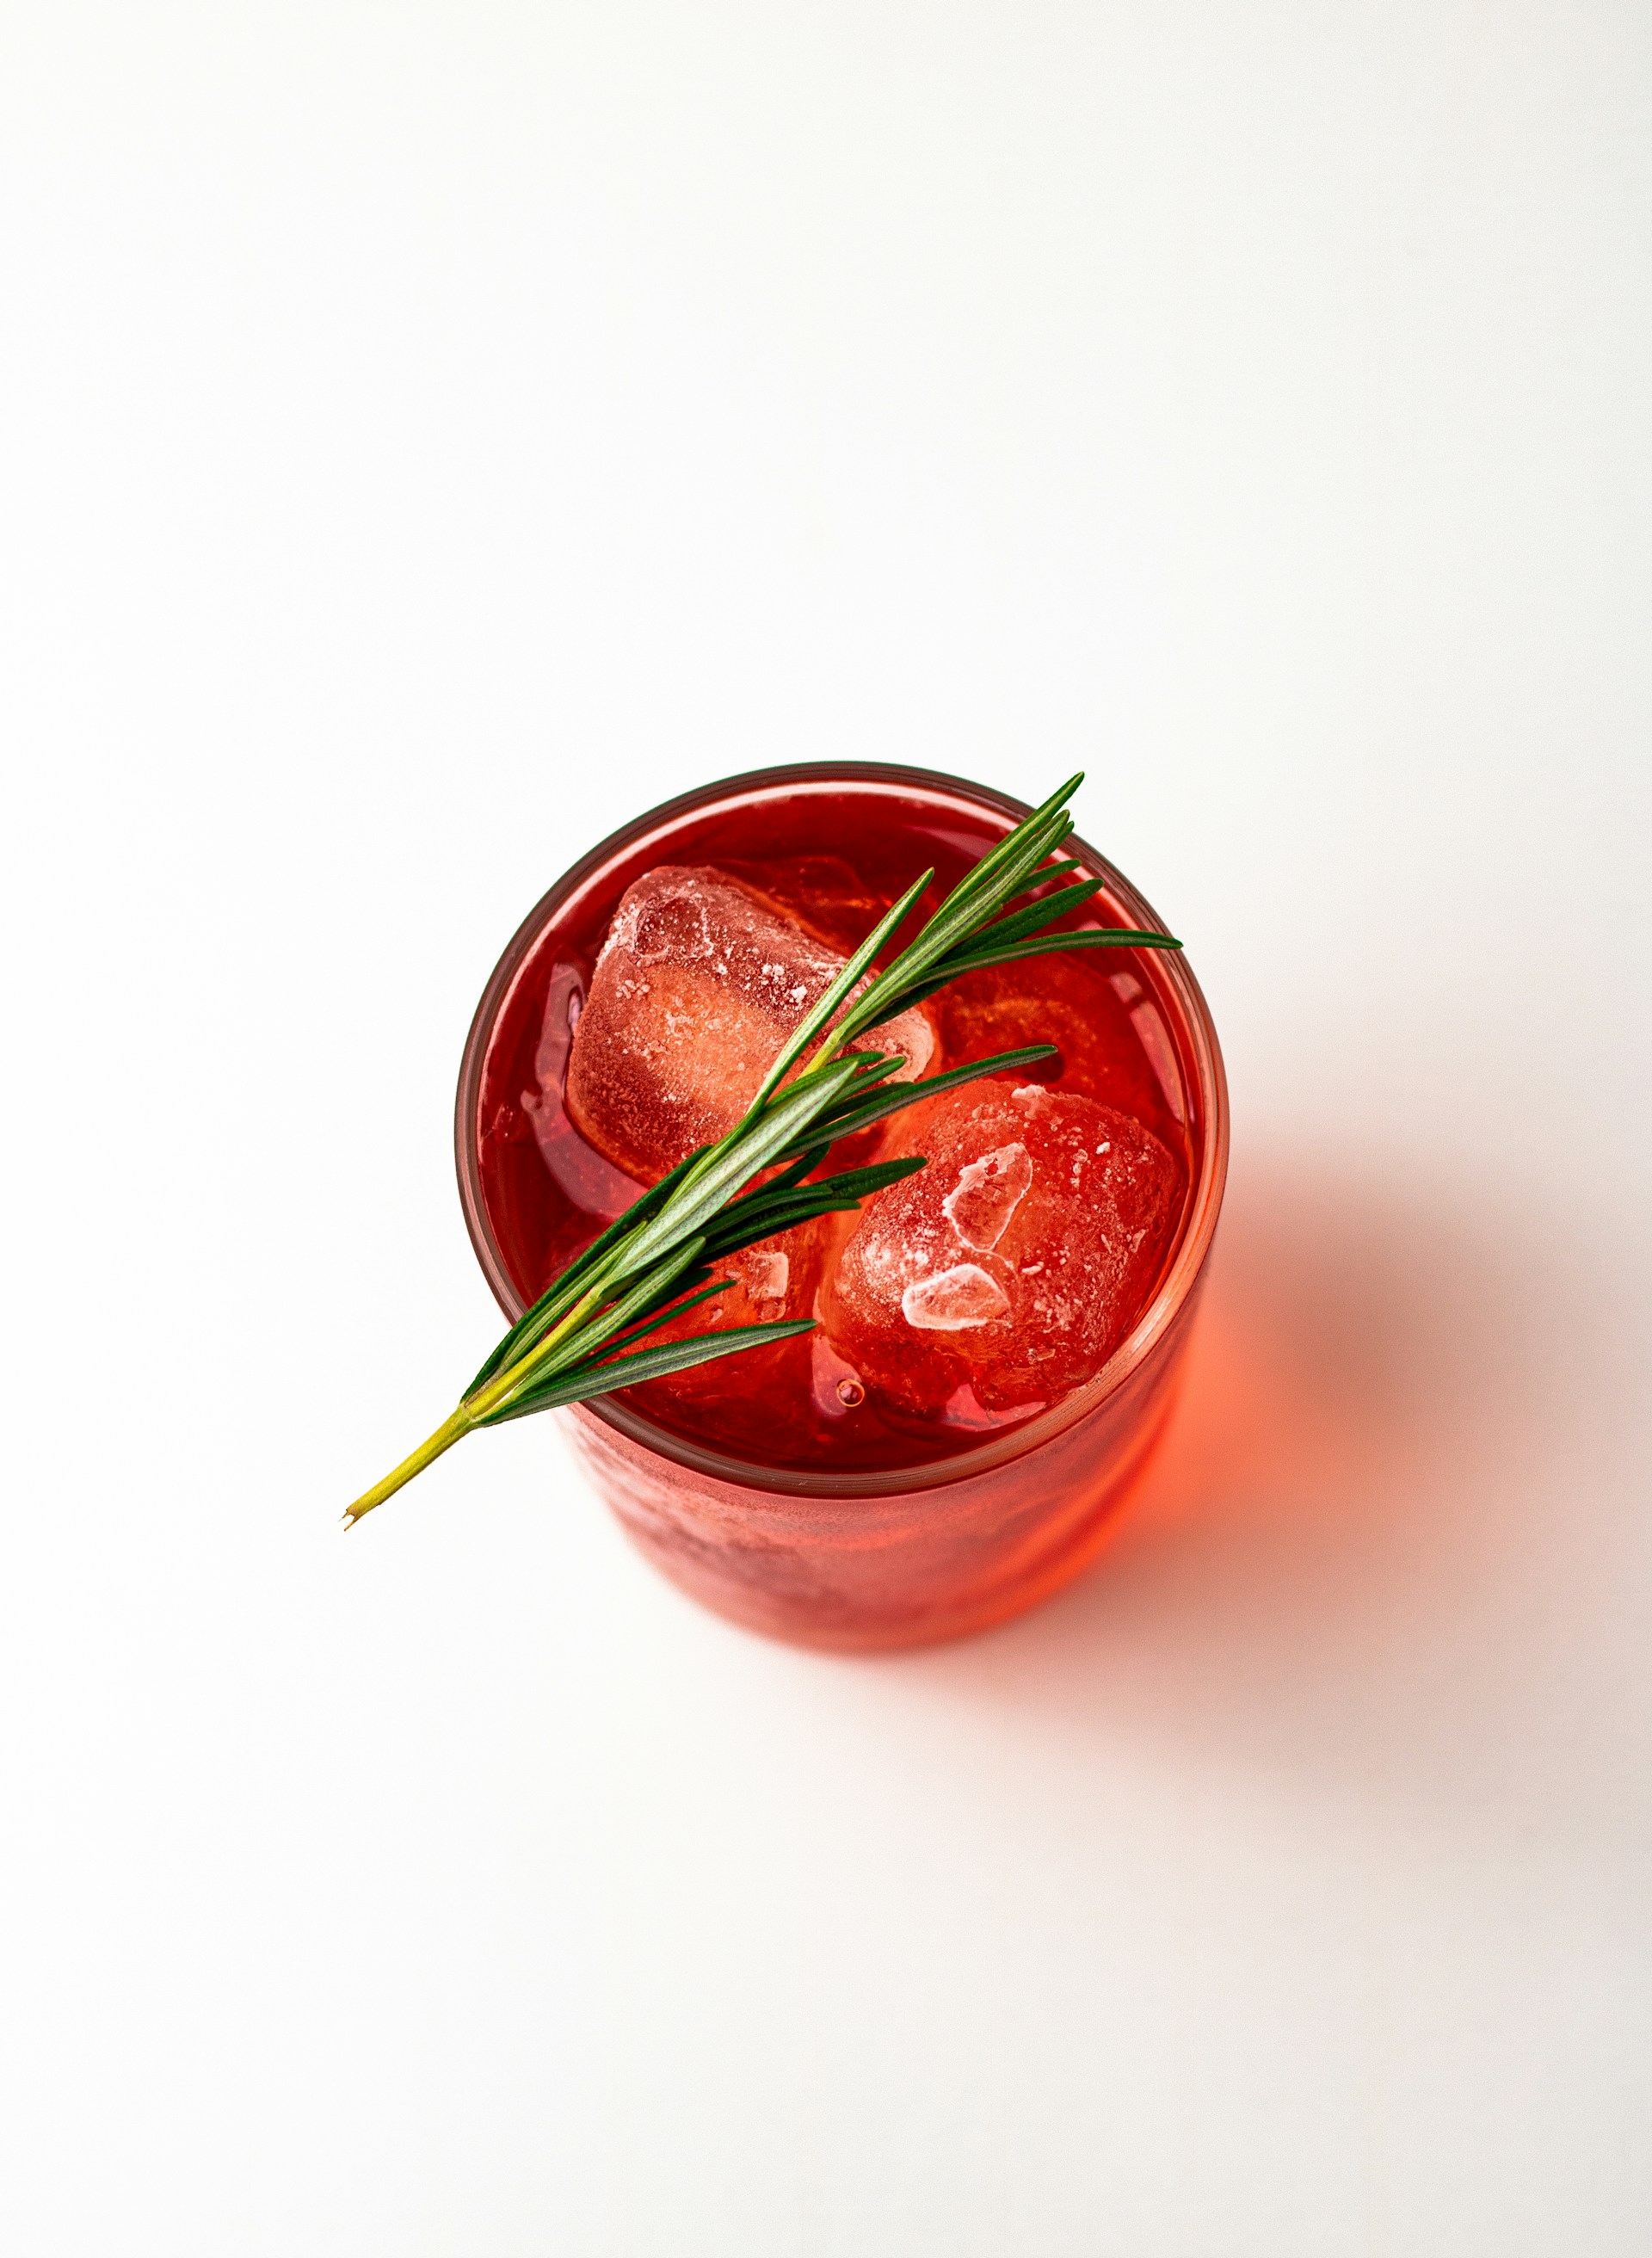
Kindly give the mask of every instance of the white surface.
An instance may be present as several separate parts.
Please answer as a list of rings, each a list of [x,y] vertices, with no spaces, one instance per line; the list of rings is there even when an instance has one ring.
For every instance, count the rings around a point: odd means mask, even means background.
[[[9,1131],[0,2243],[20,2254],[614,2254],[1639,2258],[1652,2244],[1645,1033],[1652,18],[1631,4],[1341,6],[109,6],[15,0],[0,29]],[[768,1647],[694,1612],[632,1558],[535,1424],[471,1443],[346,1543],[337,1509],[440,1416],[493,1331],[450,1186],[448,1104],[469,1011],[517,918],[575,853],[671,790],[771,759],[834,754],[932,762],[1034,795],[1084,763],[1083,826],[1188,935],[1228,1044],[1238,1125],[1229,1225],[1188,1416],[1150,1498],[1081,1589],[995,1639],[891,1662],[839,1663]]]

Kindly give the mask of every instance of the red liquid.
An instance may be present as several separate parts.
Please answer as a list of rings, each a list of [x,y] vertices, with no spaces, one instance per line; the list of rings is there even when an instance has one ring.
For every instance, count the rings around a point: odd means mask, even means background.
[[[501,1260],[522,1303],[530,1302],[641,1190],[586,1144],[565,1113],[561,1095],[572,1024],[614,909],[629,884],[659,863],[711,864],[760,886],[846,955],[925,868],[936,871],[925,906],[930,910],[1010,826],[1004,816],[938,803],[936,796],[843,786],[707,808],[614,858],[555,918],[515,978],[495,1019],[484,1058],[476,1117],[481,1197]],[[1197,1105],[1145,952],[1124,948],[1036,958],[966,976],[934,999],[943,1048],[930,1072],[1032,1042],[1054,1042],[1060,1057],[1010,1076],[1097,1099],[1138,1119],[1181,1164],[1184,1208],[1199,1168]],[[862,1473],[922,1466],[968,1452],[1026,1416],[953,1406],[932,1417],[904,1417],[837,1388],[837,1367],[819,1331],[627,1392],[623,1399],[662,1430],[756,1467]],[[1068,929],[1125,921],[1105,906],[1088,905],[1062,924]],[[834,1165],[870,1155],[839,1150]]]

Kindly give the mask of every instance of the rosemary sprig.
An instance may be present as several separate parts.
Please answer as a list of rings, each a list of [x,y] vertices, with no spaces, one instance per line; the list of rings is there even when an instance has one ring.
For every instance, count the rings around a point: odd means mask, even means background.
[[[1051,935],[1046,928],[1096,893],[1102,882],[1085,880],[1010,906],[1081,865],[1048,860],[1074,827],[1067,805],[1083,778],[1076,775],[972,867],[932,918],[881,973],[870,969],[922,897],[934,873],[926,870],[876,927],[782,1049],[746,1116],[724,1139],[686,1157],[578,1256],[497,1345],[450,1417],[413,1453],[346,1510],[351,1526],[471,1431],[616,1390],[812,1329],[812,1318],[755,1324],[645,1347],[648,1337],[728,1285],[708,1281],[713,1262],[826,1212],[853,1211],[868,1196],[926,1165],[916,1156],[815,1175],[834,1143],[939,1091],[1053,1055],[1051,1044],[1025,1047],[909,1083],[888,1083],[902,1060],[853,1049],[855,1040],[966,972],[1050,950],[1125,946],[1175,949],[1181,943],[1163,934],[1112,928]]]

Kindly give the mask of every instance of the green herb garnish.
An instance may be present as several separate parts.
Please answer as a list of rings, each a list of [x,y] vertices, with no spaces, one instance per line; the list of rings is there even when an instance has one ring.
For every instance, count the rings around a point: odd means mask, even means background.
[[[1013,1050],[907,1084],[887,1084],[901,1059],[848,1049],[858,1038],[967,972],[1039,953],[1112,946],[1179,948],[1166,934],[1110,928],[1050,935],[1044,928],[1098,892],[1102,880],[1083,880],[1011,910],[1017,898],[1081,867],[1073,860],[1043,867],[1074,825],[1065,806],[1083,778],[1076,775],[973,866],[921,931],[851,1002],[853,992],[918,901],[934,873],[926,870],[870,933],[781,1051],[746,1116],[724,1139],[685,1158],[591,1244],[504,1336],[448,1419],[404,1461],[347,1509],[351,1526],[471,1431],[601,1395],[812,1329],[813,1319],[760,1323],[648,1348],[646,1338],[727,1285],[706,1282],[713,1262],[826,1212],[855,1210],[862,1198],[926,1165],[916,1155],[815,1176],[833,1143],[912,1104],[969,1081],[1054,1055],[1048,1043]],[[786,1080],[818,1040],[818,1047],[795,1080]],[[776,1167],[780,1172],[751,1191],[753,1179]]]

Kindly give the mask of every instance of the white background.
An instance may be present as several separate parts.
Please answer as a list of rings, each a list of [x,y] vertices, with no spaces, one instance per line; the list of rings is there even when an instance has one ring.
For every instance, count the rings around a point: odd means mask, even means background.
[[[1637,2258],[1652,2246],[1646,976],[1652,292],[1652,16],[1623,4],[1067,4],[110,5],[12,0],[0,27],[0,462],[7,1071],[0,2241],[46,2254],[1037,2258]],[[450,1182],[450,1095],[472,1003],[517,919],[572,857],[643,806],[741,767],[834,755],[930,763],[1035,797],[1082,763],[1081,826],[1188,936],[1227,1043],[1238,1127],[1216,1282],[1182,1424],[1147,1495],[1095,1573],[1036,1618],[954,1651],[849,1663],[770,1647],[694,1611],[629,1553],[539,1422],[471,1442],[346,1543],[338,1509],[443,1415],[495,1331]]]

